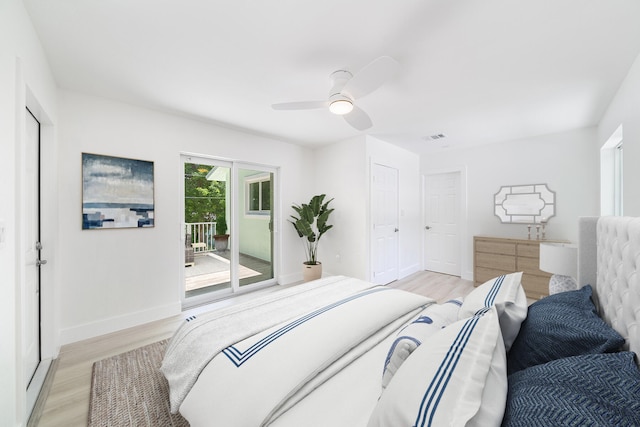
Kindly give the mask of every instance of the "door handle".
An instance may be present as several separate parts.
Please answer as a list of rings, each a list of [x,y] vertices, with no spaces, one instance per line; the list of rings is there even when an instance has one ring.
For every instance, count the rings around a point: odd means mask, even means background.
[[[36,259],[36,266],[40,267],[41,266],[47,264],[47,260],[42,260],[38,259],[37,261]]]
[[[426,231],[427,230],[429,230],[433,227],[429,226],[425,226]]]
[[[398,232],[400,230],[398,228],[394,228],[394,232]]]

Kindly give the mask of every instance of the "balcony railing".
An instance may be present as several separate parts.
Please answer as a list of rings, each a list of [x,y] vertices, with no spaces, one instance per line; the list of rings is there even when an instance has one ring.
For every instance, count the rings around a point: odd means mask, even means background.
[[[194,254],[209,252],[215,250],[214,237],[213,237],[216,233],[216,222],[200,222],[198,223],[185,223],[185,234],[191,238],[191,245],[194,250]]]

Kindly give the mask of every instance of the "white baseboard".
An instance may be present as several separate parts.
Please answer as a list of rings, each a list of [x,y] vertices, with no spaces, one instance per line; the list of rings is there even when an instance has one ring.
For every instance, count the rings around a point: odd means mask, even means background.
[[[182,309],[180,300],[174,303],[145,310],[105,319],[60,330],[60,339],[61,345],[68,344],[110,333],[162,319],[180,314]]]
[[[403,268],[399,270],[399,279],[402,279],[421,270],[420,264],[418,263],[417,263],[404,268]]]
[[[466,271],[468,272],[463,272],[461,278],[465,280],[473,281],[474,279],[473,271]]]
[[[284,274],[279,275],[277,280],[278,284],[283,285],[288,285],[294,283],[303,281],[303,277],[301,272],[298,273]]]

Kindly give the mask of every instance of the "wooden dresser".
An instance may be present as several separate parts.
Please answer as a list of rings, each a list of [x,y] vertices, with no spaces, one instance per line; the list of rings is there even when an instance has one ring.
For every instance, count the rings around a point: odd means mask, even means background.
[[[549,240],[535,240],[478,236],[474,236],[474,277],[475,287],[491,279],[501,275],[521,271],[523,272],[522,284],[528,298],[539,299],[548,295],[548,287],[551,274],[539,270],[539,246],[541,242],[556,242]]]

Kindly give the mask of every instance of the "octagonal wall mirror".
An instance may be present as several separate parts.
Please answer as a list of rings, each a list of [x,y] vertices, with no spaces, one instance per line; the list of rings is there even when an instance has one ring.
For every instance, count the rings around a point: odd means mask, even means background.
[[[533,185],[502,186],[494,197],[494,213],[499,218],[502,223],[527,223],[532,224],[545,222],[555,215],[555,192],[550,190],[546,184],[535,184]]]

